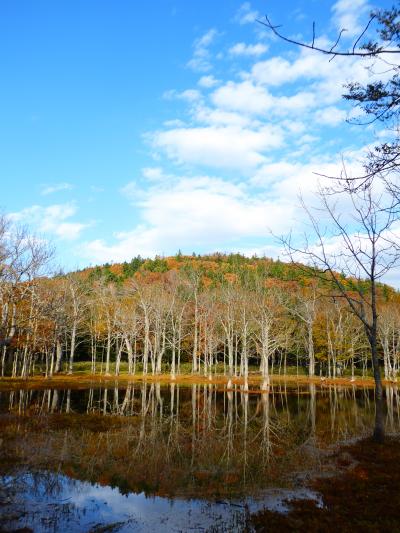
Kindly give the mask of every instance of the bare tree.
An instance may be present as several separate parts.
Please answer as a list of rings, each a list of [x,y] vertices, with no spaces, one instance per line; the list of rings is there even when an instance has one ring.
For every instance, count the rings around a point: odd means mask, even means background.
[[[380,314],[381,318],[378,329],[379,340],[382,346],[384,363],[384,371],[386,379],[396,381],[399,368],[400,344],[400,312],[398,305],[385,303],[386,305],[380,307]]]
[[[256,280],[258,281],[256,289],[255,306],[253,317],[255,325],[254,332],[254,338],[256,346],[260,356],[260,370],[263,380],[261,387],[264,391],[270,386],[270,367],[273,356],[280,344],[280,329],[278,308],[279,304],[276,290],[270,288],[266,289],[261,280]]]
[[[66,277],[65,284],[65,288],[70,327],[69,336],[69,345],[70,349],[69,353],[68,374],[72,374],[73,370],[73,364],[76,348],[80,341],[78,339],[79,335],[79,331],[83,324],[85,316],[85,309],[87,301],[86,295],[87,291],[83,281],[76,275],[70,274]]]
[[[309,376],[314,378],[315,372],[315,355],[313,331],[317,313],[318,297],[316,285],[313,283],[309,289],[310,290],[299,290],[294,293],[290,293],[285,299],[287,308],[290,314],[294,316],[306,329],[306,333],[304,339],[308,357],[308,362]]]
[[[53,251],[48,244],[29,232],[28,228],[14,225],[6,215],[0,213],[0,346],[2,350],[2,374],[4,374],[7,351],[12,352],[11,344],[18,333],[24,332],[25,343],[21,359],[21,374],[27,377],[28,367],[29,343],[31,339],[35,323],[34,306],[37,278],[45,273],[45,268],[51,259]],[[25,301],[29,310],[28,317],[18,313],[18,304]],[[13,362],[13,373],[16,374],[18,363],[18,353]]]
[[[370,182],[363,189],[354,189],[339,182],[335,188],[320,188],[319,194],[320,206],[316,209],[309,208],[303,203],[303,208],[308,217],[315,240],[310,241],[310,236],[305,236],[303,245],[296,244],[292,235],[282,240],[287,253],[293,262],[304,261],[313,268],[315,276],[325,283],[329,283],[333,289],[332,297],[344,299],[349,308],[362,324],[369,342],[377,402],[376,421],[374,435],[377,440],[384,440],[384,427],[382,405],[383,392],[378,352],[378,302],[380,287],[378,281],[399,263],[400,259],[399,237],[395,232],[399,214],[396,201],[384,192],[379,191],[379,182]]]

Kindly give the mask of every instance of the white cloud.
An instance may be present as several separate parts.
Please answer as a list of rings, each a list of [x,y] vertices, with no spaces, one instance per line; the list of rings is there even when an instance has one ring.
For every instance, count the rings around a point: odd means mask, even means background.
[[[180,119],[172,119],[170,120],[164,121],[163,125],[167,127],[173,127],[171,128],[179,127],[183,127],[185,126],[185,122]]]
[[[180,92],[173,90],[169,90],[165,92],[164,91],[163,98],[167,100],[178,99],[184,100],[189,102],[193,102],[199,100],[201,97],[201,92],[196,89],[188,89],[181,92]]]
[[[143,197],[143,190],[138,182],[134,181],[128,182],[125,186],[120,189],[120,193],[128,199],[129,199],[132,204],[136,204],[140,202]]]
[[[276,56],[266,60],[257,62],[251,67],[250,71],[241,73],[242,79],[250,83],[284,93],[299,91],[299,87],[307,85],[307,92],[313,93],[316,106],[320,107],[337,105],[343,101],[342,95],[346,92],[345,85],[352,81],[357,81],[362,84],[370,83],[378,79],[384,81],[390,77],[390,69],[382,68],[381,72],[371,59],[361,60],[355,57],[336,57],[334,61],[328,61],[325,55],[302,49],[297,57],[291,60],[280,56]]]
[[[305,216],[300,206],[299,193],[309,205],[313,205],[318,184],[322,179],[316,172],[332,176],[338,176],[341,166],[340,158],[335,160],[327,156],[306,162],[269,161],[265,158],[263,164],[256,167],[252,179],[238,183],[211,176],[178,177],[165,173],[161,167],[145,168],[142,173],[151,179],[144,190],[135,182],[124,187],[123,192],[140,214],[140,222],[131,230],[116,233],[112,242],[99,239],[85,243],[80,252],[92,262],[123,261],[139,253],[145,256],[175,253],[177,249],[206,251],[221,250],[238,250],[249,255],[256,253],[277,256],[280,249],[271,243],[271,232],[275,235],[286,234],[293,227],[299,234],[305,227]],[[348,171],[355,176],[359,171],[360,167],[356,160],[362,155],[356,152],[346,155]],[[342,205],[344,212],[351,210]]]
[[[57,227],[49,226],[48,231],[52,231],[59,237],[63,239],[70,240],[75,240],[79,238],[83,229],[89,226],[88,224],[84,224],[76,222],[67,222],[63,223],[60,223]]]
[[[248,78],[267,86],[280,86],[289,82],[295,81],[300,75],[295,67],[295,63],[290,63],[287,59],[277,56],[254,64],[251,70],[250,74],[245,73],[244,75]]]
[[[218,34],[218,33],[215,29],[211,29],[204,33],[200,38],[196,39],[193,46],[194,48],[193,56],[189,62],[188,62],[187,66],[192,69],[199,72],[206,72],[212,69],[211,59],[211,55],[209,49],[210,46],[213,42]]]
[[[180,249],[189,252],[194,249],[199,251],[238,250],[249,255],[256,253],[276,256],[281,252],[272,242],[271,232],[275,235],[286,234],[293,227],[298,235],[305,228],[306,220],[300,205],[299,193],[310,207],[315,203],[315,193],[319,182],[324,181],[316,172],[332,176],[339,175],[341,162],[328,157],[324,160],[318,159],[306,162],[266,161],[253,172],[253,178],[239,183],[211,176],[182,177],[165,174],[161,167],[144,168],[143,173],[151,178],[144,190],[135,182],[126,185],[122,190],[140,215],[140,221],[130,230],[116,233],[112,242],[99,239],[84,243],[80,253],[94,263],[98,262],[126,260],[135,255],[152,256],[159,254],[169,255]],[[356,176],[360,168],[357,162],[358,153],[350,153],[347,158],[349,172]],[[346,205],[341,205],[341,211],[350,212]]]
[[[254,23],[260,16],[257,10],[252,9],[250,2],[244,2],[239,8],[235,16],[235,20],[242,25],[252,23]]]
[[[142,174],[147,180],[157,182],[162,180],[166,177],[162,168],[160,167],[146,167],[142,169]]]
[[[347,115],[345,111],[334,106],[329,106],[319,110],[315,114],[315,120],[320,124],[325,124],[331,126],[336,126],[343,123],[345,120]]]
[[[72,204],[67,203],[65,204],[56,204],[45,207],[38,205],[34,205],[17,212],[11,214],[10,216],[13,221],[28,224],[38,231],[45,234],[53,235],[59,238],[67,240],[74,240],[80,237],[81,233],[90,224],[66,221],[76,214],[77,208]]]
[[[265,158],[263,151],[281,146],[283,142],[283,133],[279,126],[270,125],[261,127],[257,129],[242,128],[237,126],[215,126],[171,129],[171,130],[158,132],[153,135],[153,146],[164,151],[168,157],[180,163],[212,166],[216,168],[243,169],[254,167],[263,162]]]
[[[361,61],[357,58],[342,57],[338,57],[333,61],[329,62],[325,56],[310,50],[303,49],[297,58],[291,61],[279,56],[263,61],[257,63],[253,66],[249,77],[258,83],[268,86],[273,86],[277,87],[296,82],[303,78],[308,81],[317,80],[325,80],[339,85],[339,89],[343,92],[342,87],[346,80],[358,80],[362,83],[368,80],[369,76],[367,68],[370,64],[368,61]]]
[[[383,282],[395,287],[399,290],[400,290],[400,267],[395,267],[389,271],[382,279]]]
[[[199,79],[198,84],[202,87],[207,88],[211,88],[215,86],[219,83],[219,80],[215,79],[216,78],[212,75],[205,75],[207,76],[203,76]]]
[[[272,107],[272,97],[264,87],[257,86],[250,82],[246,81],[239,83],[230,81],[216,90],[212,96],[212,100],[215,105],[222,108],[252,114],[263,114]]]
[[[178,248],[190,250],[201,247],[210,251],[215,249],[240,247],[240,239],[268,239],[270,229],[275,232],[288,230],[292,207],[283,203],[279,204],[264,197],[254,197],[248,194],[245,187],[228,181],[206,176],[201,176],[194,178],[178,178],[172,185],[151,187],[146,193],[140,205],[142,209],[142,220],[132,231],[116,233],[115,238],[116,242],[109,244],[99,239],[86,243],[82,252],[94,262],[103,262],[112,257],[117,261],[129,258],[139,253],[145,256],[163,253],[167,254],[174,253]]]
[[[304,216],[304,212],[299,208],[299,194],[305,201],[306,205],[310,206],[315,203],[315,194],[320,186],[332,186],[332,178],[341,176],[344,160],[348,176],[357,176],[362,175],[362,166],[363,150],[344,154],[328,155],[304,161],[279,161],[267,162],[258,168],[251,179],[253,185],[265,190],[279,202],[283,201],[298,207],[296,212],[299,219],[291,224],[297,229],[304,227],[301,220]],[[351,204],[345,205],[341,199],[341,213],[351,213],[352,209]]]
[[[259,56],[263,54],[268,50],[268,46],[262,43],[257,43],[253,45],[249,44],[249,46],[242,42],[236,44],[229,49],[229,54],[236,56],[247,56],[254,57]]]
[[[349,37],[350,38],[358,37],[360,35],[364,28],[361,24],[361,20],[371,8],[371,7],[366,0],[338,0],[332,7],[335,25],[339,33],[343,28],[347,31],[343,34],[343,38]]]
[[[304,122],[298,121],[300,120],[295,120],[291,117],[280,122],[282,126],[283,127],[291,133],[294,134],[298,135],[299,134],[303,134],[307,129],[307,127]]]
[[[56,184],[43,186],[41,193],[42,195],[46,195],[53,194],[53,193],[65,190],[70,190],[73,188],[72,184],[65,182],[61,182],[63,183],[58,183]]]
[[[241,127],[250,126],[252,123],[252,119],[244,114],[211,107],[201,106],[197,106],[194,111],[194,119],[202,124],[205,124],[215,126],[232,126]]]
[[[282,181],[297,175],[302,170],[302,165],[280,160],[279,162],[270,162],[266,163],[259,168],[252,179],[253,184],[260,186],[269,187],[273,182]]]
[[[253,115],[259,115],[261,117],[267,113],[277,116],[302,112],[315,106],[315,96],[310,92],[299,92],[291,96],[274,96],[265,88],[250,81],[236,82],[229,81],[214,92],[212,96],[212,100],[215,105],[225,109]]]

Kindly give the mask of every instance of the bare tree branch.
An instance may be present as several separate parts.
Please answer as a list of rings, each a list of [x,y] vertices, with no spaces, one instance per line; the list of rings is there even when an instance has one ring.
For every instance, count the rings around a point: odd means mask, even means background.
[[[400,54],[400,49],[387,49],[382,46],[378,47],[373,50],[356,50],[357,45],[368,29],[371,23],[377,17],[372,14],[370,19],[363,31],[355,41],[351,50],[343,51],[335,51],[336,48],[345,29],[341,30],[336,41],[331,48],[322,48],[315,45],[315,23],[313,23],[313,39],[312,44],[310,44],[287,37],[278,30],[281,26],[272,24],[267,14],[265,17],[265,21],[261,20],[257,20],[257,22],[271,30],[277,37],[286,42],[304,48],[314,50],[323,54],[334,57],[339,56],[373,57],[375,57],[385,54]]]

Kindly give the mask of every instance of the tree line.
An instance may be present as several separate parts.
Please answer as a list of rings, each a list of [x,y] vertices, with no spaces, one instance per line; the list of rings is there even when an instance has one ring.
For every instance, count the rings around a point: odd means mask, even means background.
[[[1,375],[26,377],[41,372],[48,377],[61,372],[72,374],[82,362],[87,362],[91,373],[118,374],[123,371],[156,375],[167,371],[174,380],[184,371],[211,378],[216,373],[224,373],[228,378],[241,377],[248,388],[249,371],[259,371],[267,388],[271,373],[304,372],[311,376],[338,377],[348,373],[354,379],[357,374],[367,375],[371,368],[366,331],[343,300],[334,296],[329,279],[324,280],[322,271],[316,278],[314,268],[261,258],[247,258],[239,255],[183,256],[145,260],[139,257],[122,265],[110,265],[49,277],[41,275],[50,255],[47,248],[24,231],[3,231],[0,280],[1,328]],[[378,288],[379,328],[379,353],[386,379],[395,380],[399,371],[400,327],[399,293],[381,283]],[[362,292],[368,296],[368,282],[338,275],[349,294]]]

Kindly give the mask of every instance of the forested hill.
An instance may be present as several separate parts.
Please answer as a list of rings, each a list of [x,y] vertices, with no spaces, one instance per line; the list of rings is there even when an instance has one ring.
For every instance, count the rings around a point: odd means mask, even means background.
[[[145,275],[152,273],[156,275],[149,277],[154,279],[162,278],[156,274],[165,274],[171,271],[184,271],[193,270],[201,273],[205,285],[216,285],[225,281],[244,281],[254,276],[259,276],[288,281],[299,281],[312,275],[311,269],[301,269],[289,263],[284,263],[279,260],[275,261],[271,259],[254,257],[250,258],[237,254],[225,254],[217,253],[209,255],[198,255],[194,254],[187,256],[179,253],[174,256],[168,257],[157,256],[153,259],[145,259],[140,256],[135,257],[129,262],[111,264],[107,263],[103,265],[86,269],[82,272],[87,273],[89,281],[103,278],[108,281],[121,282],[133,277],[138,273]]]
[[[90,282],[100,280],[122,284],[135,277],[145,277],[150,283],[168,277],[169,272],[179,272],[186,273],[192,270],[201,274],[203,285],[207,287],[216,287],[226,282],[235,283],[245,286],[253,285],[257,279],[262,279],[266,285],[289,285],[306,287],[315,283],[329,291],[331,284],[329,277],[311,267],[258,256],[247,257],[238,253],[232,254],[215,253],[208,255],[183,255],[179,253],[174,256],[166,257],[157,256],[153,259],[136,256],[130,262],[116,263],[106,263],[100,266],[90,267],[78,272],[82,277]],[[348,278],[338,272],[338,276],[349,291],[356,289],[367,292],[369,285],[369,281],[361,281]],[[399,293],[392,287],[386,284],[378,284],[380,289],[380,296],[385,301],[396,299]]]

